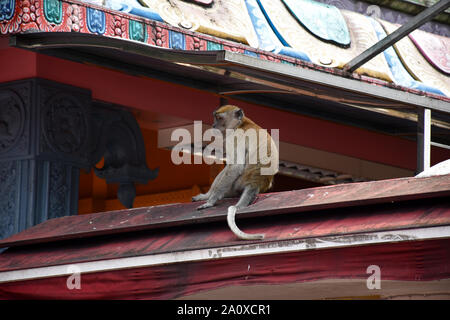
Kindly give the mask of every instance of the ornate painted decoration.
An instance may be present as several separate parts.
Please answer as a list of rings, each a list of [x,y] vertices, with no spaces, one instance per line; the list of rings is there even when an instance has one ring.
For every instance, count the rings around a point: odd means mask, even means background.
[[[435,69],[419,51],[409,37],[405,37],[393,45],[405,67],[413,77],[413,78],[442,91],[446,95],[450,98],[450,84],[449,77]],[[385,21],[379,20],[388,35],[393,32],[400,26],[398,26]]]
[[[417,8],[412,11],[405,10],[408,6],[408,2],[415,1],[425,2],[425,0],[369,0],[364,1],[356,0],[320,0],[320,2],[336,6],[339,10],[345,10],[359,13],[377,19],[382,19],[389,22],[397,24],[405,24],[410,18],[418,13]],[[420,29],[431,33],[439,34],[443,36],[450,37],[450,29],[447,24],[432,20],[421,26]],[[433,1],[435,2],[439,0],[426,0],[429,4]],[[450,8],[446,10],[450,12]]]
[[[273,25],[292,48],[305,53],[312,61],[318,65],[340,68],[353,58],[377,42],[378,39],[373,28],[367,20],[365,16],[349,11],[343,11],[342,13],[351,31],[351,43],[349,47],[345,48],[329,42],[323,41],[300,25],[295,17],[288,10],[281,0],[277,1],[269,0],[258,0],[261,4]],[[389,68],[383,56],[380,54],[355,71],[360,74],[364,74],[391,82],[392,80],[389,74]]]
[[[173,49],[181,50],[185,50],[185,37],[181,33],[173,31],[170,31],[169,34],[169,46]]]
[[[307,54],[299,50],[292,49],[282,38],[283,41],[280,40],[280,36],[275,26],[267,20],[267,15],[259,1],[255,0],[245,0],[248,12],[259,41],[259,45],[258,48],[264,50],[282,54],[305,61],[311,61]]]
[[[217,43],[209,41],[207,41],[207,50],[213,51],[216,50],[223,50],[223,45],[221,43]]]
[[[62,2],[59,0],[44,0],[44,10],[45,18],[51,23],[56,24],[60,24],[62,21]]]
[[[415,45],[423,55],[428,61],[432,65],[439,70],[445,74],[450,75],[450,38],[445,37],[424,32],[420,30],[416,30],[409,35],[409,36]]]
[[[79,6],[75,4],[73,4],[67,9],[68,19],[67,18],[67,23],[71,30],[71,31],[78,32],[84,27],[85,23],[84,14],[84,10]]]
[[[147,37],[146,27],[147,26],[142,23],[137,21],[131,20],[129,22],[129,31],[130,39],[133,40],[138,41],[145,42]]]
[[[209,6],[213,4],[214,0],[183,0],[185,1],[194,3],[200,5],[205,6]]]
[[[311,0],[283,0],[284,3],[290,11],[298,20],[301,24],[316,36],[326,41],[330,41],[343,46],[347,46],[350,45],[350,35],[345,21],[341,13],[336,7]]]
[[[89,29],[90,32],[100,34],[104,34],[106,29],[106,22],[105,13],[99,10],[91,8],[87,8],[87,25]]]
[[[0,0],[0,21],[9,20],[13,17],[14,13],[15,5],[15,0]]]
[[[141,0],[140,2],[144,4],[153,11],[158,12],[162,19],[173,26],[181,27],[191,31],[195,31],[217,37],[255,46],[257,46],[258,41],[254,32],[243,0],[212,1],[209,6],[202,5],[198,2],[179,0]]]
[[[114,10],[129,13],[149,19],[157,21],[164,22],[160,15],[154,10],[147,8],[143,6],[136,0],[127,0],[126,4],[123,0],[112,0],[109,3],[110,8]]]
[[[338,46],[313,34],[301,25],[282,0],[240,0],[212,1],[210,8],[179,0],[171,0],[172,8],[167,0],[129,0],[133,10],[116,11],[111,8],[104,10],[91,7],[90,3],[68,0],[25,0],[14,2],[14,11],[9,21],[0,19],[0,34],[13,34],[32,31],[57,32],[77,32],[138,41],[154,46],[183,50],[225,50],[253,56],[258,58],[340,74],[339,70],[343,65],[378,41],[377,35],[372,25],[368,23],[366,17],[358,13],[344,10],[340,13],[344,19],[350,32],[351,42],[348,47]],[[439,89],[448,96],[450,91],[450,83],[446,74],[437,70],[425,59],[408,37],[407,39],[412,45],[411,52],[419,55],[416,60],[417,65],[406,63],[403,54],[399,55],[405,67],[415,80],[420,80],[425,85]],[[356,73],[377,79],[361,79],[365,81],[378,83],[378,79],[399,83],[391,69],[393,60],[388,61],[386,56],[380,54],[358,69]],[[2,16],[5,19],[5,11],[10,15],[11,1],[0,0]],[[142,15],[142,18],[127,14],[128,11],[135,15]],[[238,44],[239,40],[250,45]],[[312,2],[312,0],[298,0],[302,2]],[[410,88],[417,89],[414,83]],[[139,3],[148,5],[143,7]]]
[[[393,76],[394,83],[407,87],[414,88],[419,90],[428,92],[440,95],[444,95],[440,90],[424,84],[414,79],[413,78],[404,67],[402,63],[396,53],[392,46],[383,51],[383,54],[386,60]],[[379,22],[372,18],[367,17],[374,29],[377,34],[379,41],[386,37],[386,33],[382,27]]]
[[[254,28],[258,38],[259,42],[258,47],[263,50],[270,51],[274,51],[277,47],[281,45],[278,40],[274,35],[262,12],[258,6],[256,0],[245,0],[246,5]]]

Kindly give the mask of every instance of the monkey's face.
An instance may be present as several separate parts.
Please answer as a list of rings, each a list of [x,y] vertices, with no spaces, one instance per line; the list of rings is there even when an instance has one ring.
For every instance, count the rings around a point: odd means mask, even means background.
[[[243,117],[243,111],[239,108],[223,111],[222,112],[221,108],[213,113],[214,120],[213,127],[219,130],[224,133],[226,129],[233,129],[237,128],[240,124]]]

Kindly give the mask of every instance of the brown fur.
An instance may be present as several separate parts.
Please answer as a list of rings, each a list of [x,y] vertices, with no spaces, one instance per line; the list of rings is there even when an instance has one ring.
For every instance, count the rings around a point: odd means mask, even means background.
[[[226,135],[226,139],[234,139],[225,144],[235,143],[235,136],[238,140],[243,138],[241,130],[235,131],[234,134],[230,134],[229,129],[234,130],[240,129],[249,134],[243,136],[249,138],[253,132],[246,132],[251,129],[255,130],[257,140],[255,145],[250,146],[250,143],[245,143],[245,152],[246,158],[244,163],[228,163],[215,179],[209,191],[205,194],[200,194],[192,198],[193,201],[208,200],[196,209],[200,210],[214,206],[219,200],[226,196],[234,196],[241,195],[237,205],[228,207],[227,219],[228,225],[235,235],[242,239],[250,240],[255,239],[264,239],[264,234],[247,234],[241,231],[237,226],[235,222],[235,215],[238,210],[251,204],[259,192],[264,192],[271,187],[274,175],[278,169],[278,150],[271,148],[275,145],[271,137],[267,132],[245,116],[243,110],[233,105],[226,105],[219,108],[213,113],[214,117],[214,122],[213,127]],[[259,134],[262,129],[265,132],[267,141],[261,142]],[[268,155],[263,154],[264,158],[262,160],[259,155],[260,151],[265,149],[266,144]],[[266,171],[267,175],[263,175],[262,171]],[[264,165],[265,160],[269,163]],[[232,149],[229,156],[232,156]],[[242,141],[237,141],[241,145]],[[274,158],[277,162],[272,162]],[[254,161],[257,163],[249,164]]]
[[[259,163],[257,164],[248,164],[241,178],[239,179],[242,185],[251,185],[259,188],[260,192],[264,192],[272,187],[273,180],[273,176],[267,175],[260,175],[260,167],[268,167],[268,165],[263,165]],[[235,129],[241,129],[245,132],[249,129],[255,129],[259,133],[259,130],[266,130],[262,128],[250,119],[245,116],[241,120],[240,126],[239,124]],[[240,109],[236,106],[232,105],[226,105],[222,106],[215,111],[215,114],[220,113],[226,113],[230,111],[236,111]],[[271,137],[267,132],[267,143],[268,153],[271,154]],[[258,136],[258,147],[259,145],[259,135]],[[259,159],[259,153],[258,155],[258,161]]]

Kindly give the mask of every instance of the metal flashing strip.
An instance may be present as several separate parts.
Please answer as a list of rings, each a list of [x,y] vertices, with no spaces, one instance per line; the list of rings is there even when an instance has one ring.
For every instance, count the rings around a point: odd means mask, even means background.
[[[294,252],[317,249],[335,249],[347,247],[393,243],[407,241],[430,240],[450,238],[450,226],[438,226],[440,227],[422,228],[342,235],[277,241],[270,241],[231,246],[199,249],[184,251],[172,252],[150,255],[102,260],[44,267],[7,271],[0,273],[0,283],[31,280],[53,277],[69,276],[73,274],[73,266],[77,267],[81,274],[136,268],[140,268],[177,263],[206,261],[260,255],[277,254]]]
[[[14,47],[16,47],[33,50],[56,49],[99,48],[113,49],[125,52],[158,59],[171,62],[176,62],[198,64],[216,64],[217,60],[217,53],[223,51],[198,51],[178,50],[149,45],[138,41],[101,36],[97,35],[77,33],[66,33],[62,32],[58,33],[50,32],[35,32],[33,33],[11,36],[9,44]]]
[[[289,65],[256,58],[228,51],[220,51],[218,54],[218,61],[224,63],[233,64],[242,68],[233,71],[239,72],[255,79],[264,81],[266,85],[271,84],[276,88],[282,87],[281,89],[287,90],[291,89],[291,93],[298,91],[296,87],[296,81],[302,81],[317,84],[345,92],[350,92],[364,96],[384,100],[390,100],[398,107],[419,107],[450,114],[450,102],[410,93],[391,88],[379,86],[334,74],[328,73],[296,67]],[[375,107],[381,107],[378,105],[374,104]],[[328,97],[320,97],[325,99]]]
[[[16,47],[38,51],[53,50],[62,50],[73,49],[77,50],[98,48],[111,49],[148,58],[161,60],[167,62],[182,64],[187,67],[201,68],[205,71],[242,82],[246,82],[266,86],[271,90],[280,90],[290,94],[303,95],[341,103],[354,103],[379,108],[383,101],[391,108],[427,108],[431,110],[450,114],[450,102],[397,89],[376,85],[356,79],[346,78],[341,74],[308,69],[287,64],[265,60],[247,55],[223,50],[217,51],[183,51],[157,47],[135,41],[92,35],[70,33],[70,37],[65,33],[38,32],[29,34],[15,35],[10,38],[10,44]]]

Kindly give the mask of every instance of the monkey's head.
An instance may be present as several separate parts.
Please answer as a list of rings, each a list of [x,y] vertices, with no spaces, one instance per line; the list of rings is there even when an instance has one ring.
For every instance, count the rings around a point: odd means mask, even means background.
[[[223,132],[227,129],[236,129],[241,123],[244,116],[243,110],[233,105],[225,105],[220,107],[216,110],[213,113],[214,120],[213,127]]]

